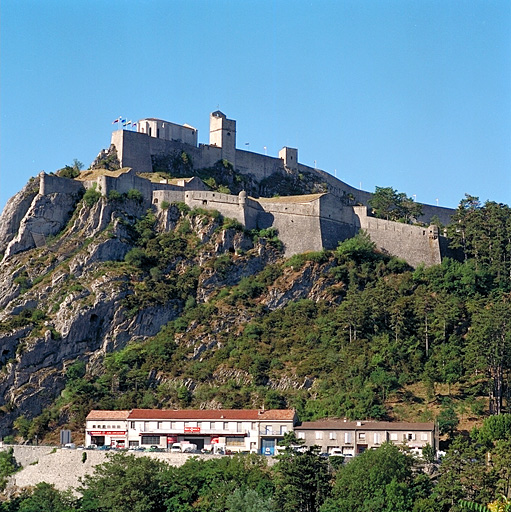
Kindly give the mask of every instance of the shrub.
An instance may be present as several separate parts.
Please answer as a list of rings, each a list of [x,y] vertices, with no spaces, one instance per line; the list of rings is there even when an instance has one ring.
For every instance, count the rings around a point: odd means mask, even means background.
[[[94,183],[93,186],[86,191],[83,197],[83,200],[88,207],[92,207],[94,204],[98,202],[101,197],[101,193],[100,192],[96,190],[96,183]]]
[[[127,198],[131,200],[133,200],[139,203],[143,203],[143,196],[141,192],[139,190],[135,189],[129,189],[127,193]]]
[[[183,202],[176,202],[175,205],[179,211],[183,214],[190,212],[190,207]]]
[[[108,193],[108,199],[112,201],[121,201],[122,199],[122,194],[120,194],[117,190],[113,189]]]
[[[161,202],[160,206],[162,210],[166,210],[170,207],[170,203],[169,202],[164,200],[164,201]]]
[[[144,250],[138,247],[135,247],[128,252],[125,257],[125,262],[140,269],[145,261],[145,254]]]

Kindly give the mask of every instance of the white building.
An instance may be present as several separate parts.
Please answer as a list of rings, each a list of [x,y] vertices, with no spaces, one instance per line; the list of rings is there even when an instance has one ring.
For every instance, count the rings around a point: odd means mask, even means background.
[[[195,146],[197,146],[198,136],[198,131],[193,127],[187,124],[181,125],[163,120],[154,118],[147,118],[138,121],[137,126],[137,131],[159,139],[168,140],[172,140]]]
[[[85,446],[89,446],[93,444],[100,446],[106,445],[119,448],[123,448],[127,446],[127,419],[130,411],[123,410],[119,411],[103,410],[92,410],[88,415],[86,419],[85,440]]]
[[[140,446],[156,446],[168,449],[173,443],[194,443],[198,449],[212,450],[215,444],[223,446],[227,450],[234,452],[248,451],[270,455],[274,454],[276,445],[286,432],[292,431],[297,419],[294,410],[172,410],[171,411],[136,409],[130,412],[128,418],[128,443],[129,447]]]

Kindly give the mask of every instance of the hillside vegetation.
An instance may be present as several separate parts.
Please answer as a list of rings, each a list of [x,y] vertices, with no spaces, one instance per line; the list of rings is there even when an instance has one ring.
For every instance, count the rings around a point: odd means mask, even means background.
[[[185,205],[169,206],[157,216],[140,208],[140,199],[134,191],[125,197],[83,197],[65,229],[44,247],[16,255],[3,270],[4,287],[15,297],[4,303],[0,326],[10,343],[3,350],[4,375],[3,433],[15,432],[27,439],[46,436],[65,424],[80,432],[89,409],[242,407],[295,408],[303,421],[330,416],[357,419],[439,420],[442,432],[452,432],[461,420],[502,412],[508,408],[511,341],[510,274],[511,235],[509,207],[468,197],[461,202],[450,234],[454,245],[464,251],[464,262],[446,259],[436,267],[411,269],[406,263],[376,252],[370,240],[363,233],[340,244],[337,250],[282,258],[278,234],[273,230],[247,232],[236,222],[204,210],[189,210]],[[54,360],[44,363],[33,361],[52,346]]]

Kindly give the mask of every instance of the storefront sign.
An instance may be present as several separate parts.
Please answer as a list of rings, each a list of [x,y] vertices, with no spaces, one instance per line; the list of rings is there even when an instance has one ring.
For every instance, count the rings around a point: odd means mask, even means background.
[[[201,429],[200,427],[184,427],[184,433],[200,433]]]
[[[104,435],[113,436],[124,436],[126,433],[126,431],[89,431],[89,435],[92,436],[106,436]]]

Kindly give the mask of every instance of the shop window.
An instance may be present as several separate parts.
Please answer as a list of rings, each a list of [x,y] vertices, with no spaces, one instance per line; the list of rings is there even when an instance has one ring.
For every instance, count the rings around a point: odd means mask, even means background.
[[[159,445],[160,443],[160,436],[142,436],[141,439],[141,444],[146,445]]]

